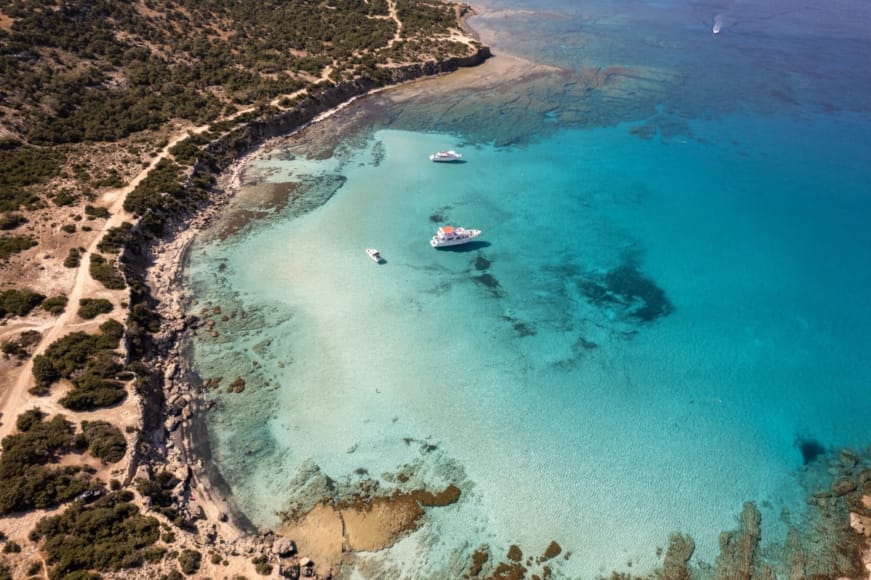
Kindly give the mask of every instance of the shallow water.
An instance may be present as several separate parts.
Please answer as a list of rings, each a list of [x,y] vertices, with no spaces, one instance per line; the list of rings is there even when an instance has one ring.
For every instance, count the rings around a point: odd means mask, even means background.
[[[209,419],[215,461],[247,515],[260,525],[275,525],[278,511],[301,499],[298,473],[314,464],[341,484],[373,478],[391,490],[398,470],[413,464],[412,484],[459,484],[464,494],[457,505],[431,510],[424,528],[372,559],[412,577],[444,577],[445,570],[463,570],[472,551],[485,542],[502,555],[512,542],[537,555],[554,539],[574,553],[557,564],[560,574],[588,578],[615,570],[645,573],[656,567],[670,531],[689,532],[697,542],[695,560],[713,562],[720,530],[733,528],[743,501],[755,501],[762,512],[765,543],[782,543],[789,524],[799,524],[807,496],[801,441],[816,441],[826,449],[867,445],[869,325],[869,168],[868,70],[861,57],[871,46],[858,5],[845,2],[829,9],[674,3],[564,3],[549,1],[491,4],[473,23],[498,55],[500,49],[563,68],[555,73],[509,82],[500,91],[459,90],[439,95],[438,83],[381,94],[268,151],[252,163],[245,175],[250,182],[295,183],[294,195],[280,210],[229,238],[206,233],[192,251],[186,275],[196,314],[220,304],[216,338],[202,332],[194,341],[194,366],[202,377],[245,378],[243,393],[210,392],[218,404]],[[483,229],[482,241],[458,251],[434,251],[426,241],[442,222]],[[466,164],[429,164],[427,154],[446,147],[463,151]],[[362,251],[379,248],[387,262],[376,267]]]

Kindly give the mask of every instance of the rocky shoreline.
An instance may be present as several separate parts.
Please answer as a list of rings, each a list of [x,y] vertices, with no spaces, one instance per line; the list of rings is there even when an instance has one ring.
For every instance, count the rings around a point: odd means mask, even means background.
[[[144,390],[142,405],[143,427],[131,462],[128,483],[138,478],[151,479],[160,471],[171,473],[176,484],[172,491],[178,510],[190,530],[195,530],[205,546],[221,546],[232,554],[265,553],[293,555],[295,551],[270,531],[257,530],[235,505],[229,488],[212,462],[204,413],[208,410],[199,396],[202,391],[201,380],[187,366],[188,333],[202,325],[196,317],[186,315],[187,305],[182,288],[183,268],[193,238],[219,215],[238,190],[241,183],[241,173],[255,151],[272,139],[289,135],[377,90],[377,84],[369,79],[360,79],[331,87],[285,111],[245,123],[207,145],[206,149],[213,161],[212,167],[198,162],[193,171],[218,178],[207,200],[193,214],[184,216],[167,226],[162,236],[150,240],[140,231],[139,245],[133,244],[124,253],[148,289],[148,296],[161,318],[161,329],[151,336],[144,362],[152,370],[152,379]],[[394,69],[388,87],[481,64],[492,55],[487,47],[482,47],[469,57],[453,57],[444,61],[411,65]],[[329,576],[331,572],[312,569],[314,573]],[[300,560],[292,560],[291,565],[299,566]]]

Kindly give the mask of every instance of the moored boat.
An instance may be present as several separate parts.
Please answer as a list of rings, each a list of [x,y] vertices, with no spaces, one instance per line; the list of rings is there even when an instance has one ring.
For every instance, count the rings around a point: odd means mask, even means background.
[[[445,151],[439,151],[430,155],[429,159],[434,162],[456,162],[461,161],[462,155],[453,150],[447,150]]]
[[[459,245],[467,243],[478,237],[481,233],[481,230],[475,229],[468,229],[461,227],[445,226],[441,226],[437,231],[430,241],[430,245],[435,248]]]
[[[367,248],[365,251],[368,256],[375,262],[379,264],[383,262],[383,259],[378,250],[373,248]]]

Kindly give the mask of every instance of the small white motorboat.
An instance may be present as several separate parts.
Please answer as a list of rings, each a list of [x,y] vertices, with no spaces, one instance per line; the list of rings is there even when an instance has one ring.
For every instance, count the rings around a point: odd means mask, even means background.
[[[445,151],[439,151],[430,155],[429,159],[434,162],[458,162],[462,159],[462,155],[453,150],[447,150]]]
[[[383,263],[383,259],[378,250],[373,248],[367,248],[365,251],[368,256],[375,262],[379,264]]]

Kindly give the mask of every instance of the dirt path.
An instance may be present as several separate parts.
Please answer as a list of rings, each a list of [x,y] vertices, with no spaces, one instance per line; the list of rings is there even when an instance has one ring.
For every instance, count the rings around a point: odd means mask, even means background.
[[[401,40],[401,35],[403,26],[401,20],[399,19],[395,0],[387,0],[389,11],[389,15],[392,20],[396,23],[397,27],[396,31],[393,38],[390,43],[390,46],[392,46]]]
[[[171,148],[192,133],[198,133],[208,129],[206,125],[187,129],[174,135],[148,166],[124,187],[106,192],[102,197],[103,201],[110,204],[108,208],[111,215],[95,234],[90,244],[81,256],[80,264],[75,274],[74,283],[68,294],[68,303],[64,312],[56,318],[33,328],[44,331],[40,341],[33,351],[33,355],[42,354],[54,341],[70,332],[96,328],[112,315],[103,315],[89,321],[82,321],[77,315],[79,300],[84,297],[97,297],[109,299],[114,305],[113,313],[122,312],[121,303],[130,299],[128,290],[109,291],[89,275],[90,258],[106,232],[124,222],[133,220],[133,216],[122,208],[127,196],[141,181],[147,177],[160,161],[168,156]],[[32,355],[26,363],[16,369],[19,374],[14,386],[3,393],[0,403],[0,440],[15,430],[15,417],[28,408],[37,407],[54,410],[56,397],[49,399],[32,396],[28,391],[33,382],[32,375],[33,359]]]

